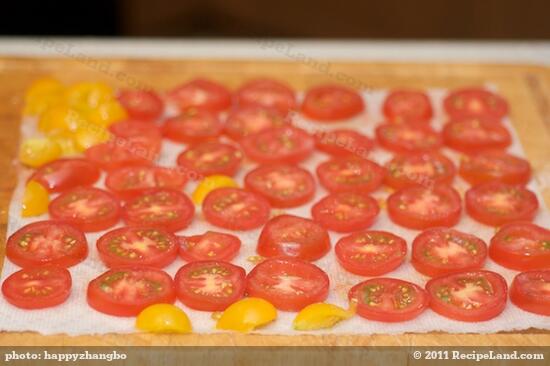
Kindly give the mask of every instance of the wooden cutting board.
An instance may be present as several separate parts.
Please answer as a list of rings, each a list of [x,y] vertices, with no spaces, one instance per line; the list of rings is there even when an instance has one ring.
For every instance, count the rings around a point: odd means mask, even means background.
[[[180,81],[199,76],[206,76],[220,81],[230,87],[236,87],[245,79],[264,76],[283,79],[297,89],[303,89],[321,82],[346,83],[351,86],[366,88],[413,87],[439,87],[446,88],[493,83],[511,103],[511,117],[527,155],[535,170],[536,178],[543,187],[546,204],[550,206],[550,110],[550,68],[522,65],[454,64],[419,64],[363,62],[330,62],[323,60],[298,62],[245,60],[162,60],[96,59],[74,54],[65,58],[0,58],[0,171],[4,175],[0,181],[0,238],[5,239],[8,205],[16,180],[18,136],[25,88],[36,78],[51,75],[66,83],[89,80],[103,81],[117,87],[150,87],[160,90],[168,89]],[[229,345],[270,346],[289,345],[322,346],[376,345],[429,346],[443,345],[447,346],[550,345],[550,331],[529,330],[520,332],[483,335],[434,333],[424,334],[353,336],[309,335],[289,336],[227,334],[156,335],[146,334],[87,336],[72,337],[65,335],[44,336],[29,332],[0,332],[0,345],[107,345],[111,346],[134,345]],[[4,257],[2,244],[0,258]]]

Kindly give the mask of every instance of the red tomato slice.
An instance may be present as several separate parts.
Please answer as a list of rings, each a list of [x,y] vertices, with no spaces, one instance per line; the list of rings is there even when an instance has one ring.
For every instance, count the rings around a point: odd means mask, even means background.
[[[327,122],[333,122],[351,118],[361,113],[365,110],[365,104],[360,94],[353,89],[338,85],[322,85],[311,88],[307,91],[302,104],[301,109],[302,113],[310,119]]]
[[[204,110],[192,110],[168,119],[164,121],[162,129],[164,136],[173,141],[190,144],[194,144],[214,139],[222,133],[223,126],[217,115],[211,112]]]
[[[441,135],[425,124],[415,123],[409,123],[407,124],[383,124],[377,127],[375,132],[378,141],[383,148],[402,154],[406,154],[418,152],[423,152],[436,150],[442,146],[442,140]]]
[[[241,140],[241,144],[246,155],[251,159],[260,163],[265,163],[269,164],[274,163],[298,163],[308,157],[313,152],[314,142],[313,137],[303,130],[288,126],[283,127],[266,129],[254,134],[249,135]]]
[[[350,300],[357,302],[357,313],[362,317],[371,320],[383,322],[399,322],[412,320],[421,314],[428,306],[429,301],[428,296],[425,290],[413,283],[397,279],[389,278],[374,278],[362,282],[351,288],[348,295]]]
[[[92,185],[100,178],[100,172],[96,166],[86,159],[72,158],[74,159],[62,159],[56,160],[41,167],[31,176],[29,180],[36,181],[51,192],[59,192],[79,186]]]
[[[455,120],[446,123],[442,131],[443,141],[447,146],[455,150],[467,153],[476,154],[483,150],[504,149],[508,147],[511,143],[511,136],[508,130],[502,125],[490,119],[475,117]]]
[[[204,79],[196,79],[181,85],[170,91],[167,96],[169,101],[177,106],[182,111],[192,108],[204,109],[214,112],[219,112],[228,109],[231,105],[231,94],[224,86],[212,81]]]
[[[502,266],[516,270],[527,270],[550,269],[550,231],[544,228],[530,223],[521,222],[517,222],[503,226],[493,237],[490,243],[489,252],[490,258]]]
[[[519,157],[500,151],[486,151],[484,152],[478,152],[462,159],[460,164],[459,171],[460,175],[471,184],[478,184],[490,181],[498,181],[509,184],[527,184],[531,177],[531,167],[528,161]]]
[[[349,272],[363,276],[378,276],[392,271],[399,267],[404,261],[407,251],[407,244],[404,239],[391,233],[383,231],[360,231],[341,238],[337,243],[335,247],[335,253],[338,261],[343,268]]]
[[[241,107],[232,111],[227,118],[225,125],[225,133],[231,138],[238,141],[247,136],[270,128],[277,128],[287,125],[289,122],[288,118],[281,112],[277,109],[264,107]]]
[[[242,298],[244,295],[246,284],[246,273],[244,269],[227,262],[217,261],[195,261],[187,264],[180,268],[175,277],[176,290],[178,299],[187,306],[193,309],[203,311],[223,311],[230,305]]]
[[[107,171],[128,166],[145,165],[151,165],[155,159],[148,155],[148,152],[143,150],[133,150],[129,148],[124,143],[124,146],[118,146],[112,142],[95,145],[89,148],[84,152],[87,159],[97,166]]]
[[[307,170],[297,166],[284,164],[269,165],[260,166],[248,173],[245,178],[245,185],[247,189],[266,198],[273,207],[283,208],[300,206],[311,200],[315,192],[315,182],[313,176]]]
[[[106,187],[120,198],[126,200],[132,199],[142,194],[147,190],[154,188],[169,188],[179,190],[183,188],[187,180],[186,176],[175,169],[155,166],[142,166],[133,167],[131,166],[110,171],[107,175],[105,182]]]
[[[153,161],[158,155],[161,149],[162,143],[162,134],[160,128],[154,123],[139,121],[127,120],[112,124],[109,129],[115,137],[113,144],[125,148],[133,154]]]
[[[439,276],[455,272],[470,271],[481,269],[487,256],[487,246],[483,240],[473,235],[447,228],[433,228],[425,231],[418,235],[414,240],[412,246],[412,264],[418,272],[428,276]]]
[[[127,90],[129,89],[120,91],[118,99],[128,114],[128,116],[132,119],[144,121],[156,121],[161,117],[164,111],[164,104],[162,100],[158,95],[158,94],[151,90]]]
[[[162,268],[168,265],[174,261],[178,255],[179,243],[177,238],[172,234],[161,229],[140,227],[127,227],[116,229],[108,232],[99,238],[97,242],[97,249],[101,260],[110,268],[124,266],[149,266],[158,268]]]
[[[395,189],[399,189],[411,186],[418,185],[427,186],[437,184],[451,184],[456,173],[456,169],[452,161],[445,156],[437,152],[425,152],[420,153],[395,156],[393,159],[386,164],[387,173],[384,182],[389,186]]]
[[[317,175],[322,186],[330,192],[339,192],[356,191],[368,193],[377,190],[382,184],[386,170],[374,162],[368,160],[351,157],[347,158],[335,158],[320,164],[316,170]]]
[[[205,176],[219,174],[231,176],[236,174],[240,166],[242,159],[242,152],[232,145],[216,142],[207,142],[189,148],[180,154],[177,159],[177,164],[187,170],[196,174]]]
[[[433,110],[429,99],[425,92],[417,90],[394,90],[389,93],[384,102],[383,107],[383,112],[390,122],[400,123],[405,122],[428,122],[433,116]]]
[[[241,241],[238,237],[229,234],[211,231],[208,231],[202,235],[186,236],[179,237],[180,248],[179,251],[181,258],[189,262],[209,260],[222,261],[231,261],[239,252],[241,245]]]
[[[108,192],[94,187],[78,187],[61,194],[49,203],[49,215],[54,219],[63,221],[85,232],[92,232],[105,230],[116,224],[119,220],[120,216],[120,205],[118,200]]]
[[[294,91],[287,85],[278,81],[269,79],[257,79],[246,83],[237,91],[236,96],[237,104],[240,106],[257,106],[274,108],[284,113],[296,108],[296,97]]]
[[[508,111],[508,103],[502,97],[491,92],[480,88],[465,88],[452,91],[444,100],[444,109],[450,117],[457,118],[481,116],[500,119],[507,115]]]
[[[210,192],[205,198],[202,205],[202,212],[206,220],[212,224],[219,227],[231,230],[251,230],[260,227],[269,219],[270,211],[270,205],[264,198],[254,193],[238,188],[219,188]]]
[[[431,279],[425,286],[430,298],[430,306],[433,311],[445,317],[456,320],[467,322],[476,322],[489,320],[499,315],[505,308],[507,296],[507,285],[505,279],[499,274],[488,271],[473,271],[452,274]]]
[[[161,303],[174,303],[176,298],[176,294],[172,278],[162,270],[142,266],[140,267],[123,267],[110,269],[89,283],[87,291],[87,302],[91,307],[100,312],[111,315],[128,317],[137,316],[142,310],[151,305]]]
[[[390,195],[387,200],[387,207],[390,218],[399,225],[409,228],[422,230],[427,228],[440,226],[449,227],[453,226],[459,221],[461,212],[461,200],[459,195],[452,187],[444,185],[436,185],[430,188],[421,186],[414,186],[405,188]]]
[[[122,216],[127,225],[142,227],[151,227],[160,228],[171,232],[175,232],[186,228],[191,222],[193,218],[195,210],[193,202],[183,193],[177,190],[164,188],[150,190],[126,203],[123,209]]]
[[[64,268],[53,266],[38,266],[40,267],[25,268],[14,273],[5,279],[2,285],[2,292],[5,298],[10,304],[23,309],[39,309],[53,307],[63,303],[67,300],[70,295],[72,283],[70,272]]]
[[[53,265],[63,267],[68,267],[73,266],[82,261],[88,256],[88,246],[86,238],[82,232],[69,225],[60,222],[52,221],[39,221],[27,225],[19,229],[8,238],[6,245],[6,255],[12,262],[21,267],[34,267],[42,265]]]
[[[370,151],[374,146],[374,141],[367,137],[353,130],[341,129],[335,129],[337,130],[321,131],[315,134],[315,145],[318,150],[337,157],[356,156],[367,159]]]
[[[544,271],[534,271],[519,273],[513,280],[510,290],[510,299],[515,305],[524,310],[536,314],[550,316],[550,270]]]
[[[465,196],[466,210],[469,215],[476,220],[487,225],[500,226],[515,221],[531,221],[537,213],[539,205],[538,200],[535,194],[522,186],[512,185],[496,182],[488,182],[471,188],[467,191]]]
[[[324,301],[327,298],[329,290],[329,278],[323,270],[311,263],[293,258],[276,258],[265,260],[256,266],[247,276],[247,286],[246,291],[249,296],[262,298],[268,301],[280,310],[296,312],[313,303]]]
[[[323,198],[311,207],[312,218],[326,229],[338,232],[349,232],[366,229],[372,225],[380,210],[377,201],[366,193],[352,192],[341,192],[331,194]]]
[[[330,251],[330,239],[326,230],[317,223],[309,219],[299,217],[290,215],[281,215],[273,218],[267,222],[262,231],[258,240],[257,252],[262,256],[267,257],[276,257],[281,256],[298,258],[309,261],[314,261],[323,257]]]

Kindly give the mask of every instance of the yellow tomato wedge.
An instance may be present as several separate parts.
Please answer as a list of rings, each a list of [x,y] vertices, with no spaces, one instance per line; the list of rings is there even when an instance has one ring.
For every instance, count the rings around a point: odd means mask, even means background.
[[[105,127],[93,124],[86,125],[88,126],[83,126],[74,132],[74,140],[75,140],[77,149],[84,151],[90,147],[101,143],[106,142],[111,138],[111,134]]]
[[[25,97],[25,104],[24,115],[39,115],[48,108],[60,102],[63,97],[64,86],[58,81],[52,78],[47,77],[36,80],[27,90]]]
[[[25,100],[27,101],[38,96],[40,96],[48,94],[57,93],[61,92],[64,88],[63,84],[57,80],[51,77],[46,77],[35,80],[27,90],[25,96]]]
[[[271,322],[277,318],[277,312],[274,306],[264,299],[250,297],[252,298],[245,298],[232,304],[226,309],[218,320],[216,326],[217,329],[224,330],[233,330],[241,332],[248,332]]]
[[[43,214],[47,212],[48,208],[49,200],[49,194],[46,188],[42,186],[42,185],[35,181],[31,181],[26,185],[22,201],[22,209],[21,213],[22,217],[27,217],[38,216]]]
[[[186,313],[181,309],[171,304],[154,304],[142,310],[136,319],[136,328],[143,331],[155,333],[188,333],[192,332],[192,327],[189,319]]]
[[[58,134],[70,131],[75,131],[81,124],[85,123],[86,120],[83,114],[76,109],[63,104],[59,104],[45,110],[40,117],[38,124],[39,130],[47,134]]]
[[[74,138],[74,134],[70,133],[60,133],[62,134],[53,135],[48,138],[57,143],[61,149],[61,155],[65,157],[66,156],[73,156],[78,154],[82,151],[77,144]]]
[[[293,327],[295,330],[304,331],[321,329],[333,327],[336,323],[351,317],[355,314],[355,306],[352,304],[349,310],[344,309],[336,305],[324,303],[315,303],[307,306],[299,312],[293,322]]]
[[[88,117],[90,121],[96,124],[107,127],[113,123],[119,121],[126,119],[127,115],[126,111],[118,101],[114,100],[109,100],[111,101],[104,102],[95,108],[91,109],[88,113]]]
[[[54,141],[48,138],[31,138],[24,141],[21,146],[19,156],[21,162],[26,165],[32,167],[37,167],[54,160],[61,156],[62,151],[59,145]]]
[[[86,110],[96,108],[103,103],[114,99],[114,91],[109,85],[99,82],[83,82],[72,85],[67,88],[65,95],[67,101],[70,105],[79,109]]]
[[[212,191],[218,188],[229,187],[238,187],[237,183],[230,177],[225,175],[210,175],[212,176],[205,177],[198,185],[192,195],[192,199],[195,204],[200,205],[206,196]]]

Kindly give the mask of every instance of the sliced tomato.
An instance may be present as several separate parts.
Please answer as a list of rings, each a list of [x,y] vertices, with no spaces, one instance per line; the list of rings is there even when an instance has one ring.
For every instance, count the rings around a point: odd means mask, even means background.
[[[501,275],[494,272],[486,271],[469,271],[459,273],[451,274],[431,279],[425,286],[430,298],[430,306],[433,311],[445,317],[456,320],[467,322],[477,322],[489,320],[499,315],[504,309],[506,305],[507,295],[507,285],[505,280]]]
[[[134,155],[140,156],[150,160],[154,160],[160,152],[162,144],[162,134],[160,129],[157,125],[153,123],[134,120],[127,120],[112,124],[108,129],[114,134],[114,141],[112,143],[126,149]]]
[[[396,156],[386,164],[387,173],[384,182],[389,186],[395,189],[399,189],[415,185],[451,184],[456,173],[456,169],[452,161],[442,154],[437,152],[424,152],[419,153]]]
[[[179,115],[168,119],[164,121],[162,128],[163,135],[167,138],[173,141],[190,144],[194,144],[214,139],[222,133],[223,126],[217,115],[211,112],[204,110],[190,110]]]
[[[468,117],[468,118],[452,120],[444,125],[442,132],[444,143],[451,148],[466,153],[476,154],[484,150],[505,149],[511,144],[511,136],[508,130],[502,125],[491,119],[476,117]]]
[[[500,151],[486,151],[475,153],[462,159],[459,168],[459,174],[467,181],[471,184],[478,184],[490,181],[498,181],[509,184],[527,184],[531,177],[531,167],[528,161],[519,157]]]
[[[382,185],[385,173],[385,169],[371,161],[354,157],[348,157],[344,158],[335,158],[320,164],[316,170],[317,175],[322,186],[330,192],[345,192],[349,191],[370,192],[374,191]]]
[[[313,219],[327,229],[338,232],[349,232],[366,229],[372,225],[380,210],[377,201],[366,193],[354,192],[340,192],[338,193],[333,193],[323,198],[312,206],[311,211]]]
[[[329,290],[329,278],[323,270],[311,263],[293,258],[276,258],[265,260],[256,266],[247,276],[247,286],[246,291],[249,296],[262,298],[268,301],[280,310],[296,312],[313,303],[322,302],[327,298]]]
[[[236,174],[240,166],[242,159],[242,152],[237,148],[228,144],[216,142],[207,142],[189,148],[180,154],[177,159],[177,164],[184,169],[197,174],[205,176],[219,174],[231,176]]]
[[[507,115],[508,111],[508,103],[500,96],[487,90],[479,88],[463,88],[451,92],[444,100],[443,104],[445,110],[449,116],[456,118],[471,117],[480,116],[500,119]]]
[[[488,182],[470,188],[466,193],[465,198],[466,210],[469,215],[476,220],[487,225],[499,226],[516,221],[531,221],[537,213],[539,205],[536,195],[531,191],[521,186],[508,184],[497,182]]]
[[[85,151],[86,158],[100,168],[107,171],[123,167],[134,166],[150,165],[154,162],[154,157],[149,156],[147,151],[139,150],[139,151],[130,149],[126,146],[119,146],[112,142],[109,142],[96,145],[89,148]]]
[[[242,189],[225,187],[213,190],[205,198],[202,205],[202,211],[204,216],[207,221],[216,226],[232,230],[251,230],[260,227],[268,220],[270,213],[270,206],[267,200],[256,194]]]
[[[258,79],[247,82],[239,88],[236,94],[236,101],[239,106],[257,106],[273,108],[285,113],[296,108],[296,96],[293,90],[287,85],[279,81],[270,79]]]
[[[321,131],[315,134],[315,145],[317,149],[328,154],[338,157],[355,156],[367,159],[369,152],[374,148],[374,141],[370,139],[370,138],[355,131],[346,129],[337,129],[335,130]]]
[[[120,218],[120,205],[118,200],[108,192],[94,187],[79,187],[66,191],[50,202],[49,207],[50,216],[54,219],[63,221],[85,232],[92,232],[105,230],[116,224]]]
[[[70,295],[72,283],[70,272],[65,268],[47,265],[22,269],[12,274],[5,279],[2,285],[2,292],[5,298],[10,304],[23,309],[42,309],[56,306],[66,301]]]
[[[288,126],[273,128],[263,130],[254,134],[249,135],[241,140],[241,144],[246,155],[251,159],[260,163],[297,163],[307,158],[312,153],[314,145],[313,137],[303,130]]]
[[[414,283],[392,278],[374,278],[362,282],[351,288],[348,295],[350,300],[357,303],[357,313],[362,317],[371,320],[385,322],[399,322],[412,320],[421,314],[428,306],[429,300],[426,291]]]
[[[444,185],[436,185],[432,187],[413,186],[402,189],[390,195],[387,200],[387,206],[389,217],[396,223],[402,226],[413,229],[425,229],[439,226],[450,227],[455,225],[459,221],[461,213],[461,200],[459,195],[452,187]]]
[[[409,122],[428,122],[433,116],[433,111],[428,95],[422,91],[418,90],[392,90],[385,99],[382,109],[384,114],[390,122],[398,123]]]
[[[99,178],[100,172],[96,166],[86,159],[80,159],[76,158],[72,159],[62,159],[56,160],[41,167],[28,179],[39,183],[51,192],[59,192],[79,186],[90,185],[94,184]]]
[[[487,246],[485,242],[474,235],[465,233],[457,230],[445,228],[433,228],[425,231],[418,235],[414,240],[412,246],[412,264],[418,272],[432,277],[457,272],[477,270],[482,268],[487,256]]]
[[[352,273],[363,276],[377,276],[385,274],[396,269],[404,262],[407,251],[407,244],[404,239],[391,233],[383,231],[360,231],[341,238],[337,243],[335,247],[335,253],[338,261],[343,268]]]
[[[122,267],[110,269],[89,283],[87,291],[87,302],[91,307],[100,312],[111,315],[129,317],[138,315],[142,310],[151,305],[161,303],[174,303],[176,299],[176,294],[172,278],[166,273],[161,270],[149,267],[139,266],[141,267]]]
[[[330,251],[330,239],[327,231],[317,223],[309,219],[291,215],[281,215],[273,218],[267,222],[263,229],[258,240],[257,252],[262,256],[267,257],[276,257],[281,256],[297,258],[310,261],[314,261],[323,257]]]
[[[301,109],[302,113],[307,117],[311,119],[326,122],[331,122],[343,120],[351,118],[361,113],[365,110],[365,104],[362,97],[356,90],[339,85],[321,85],[312,88],[307,91],[302,104]]]
[[[161,228],[171,232],[175,232],[186,228],[191,222],[193,218],[195,210],[193,203],[184,193],[177,190],[165,188],[160,188],[147,191],[141,195],[127,202],[123,209],[122,215],[125,223],[132,226]]]
[[[127,89],[119,92],[118,99],[128,114],[129,118],[144,121],[156,121],[161,117],[164,111],[164,103],[157,93],[151,90],[131,90]]]
[[[287,125],[289,121],[285,114],[281,112],[277,109],[258,106],[251,106],[249,107],[240,107],[232,111],[227,118],[225,125],[225,133],[231,138],[238,141],[247,136],[270,128],[277,128]]]
[[[6,255],[12,262],[21,267],[34,267],[42,265],[54,265],[62,267],[70,267],[82,261],[87,257],[88,251],[88,246],[86,238],[82,232],[71,226],[62,222],[50,221],[39,221],[24,226],[11,235],[8,239],[6,245]]]
[[[377,127],[375,132],[378,141],[382,147],[397,153],[404,154],[419,152],[423,152],[436,150],[442,146],[443,142],[440,134],[425,124],[419,123],[396,124],[386,123]]]
[[[156,228],[138,227],[126,227],[110,231],[100,237],[97,242],[97,249],[101,260],[110,268],[124,266],[149,266],[158,268],[162,268],[168,265],[174,261],[178,255],[179,243],[177,238],[172,234],[164,230]]]
[[[489,253],[490,257],[497,263],[505,267],[517,270],[527,270],[550,269],[550,230],[544,228],[534,224],[523,222],[515,222],[504,226],[494,235],[490,242]]]
[[[246,273],[244,269],[227,262],[217,261],[196,261],[187,264],[180,268],[175,277],[176,290],[178,299],[187,306],[195,310],[208,311],[223,311],[230,305],[243,297],[245,292],[246,284]]]
[[[260,166],[248,173],[245,178],[245,185],[247,189],[262,196],[268,200],[273,207],[283,208],[300,206],[309,201],[313,198],[315,191],[315,182],[313,176],[307,170],[297,166],[285,164],[277,164]]]
[[[179,253],[181,257],[188,262],[209,260],[220,261],[231,261],[239,252],[241,245],[241,240],[236,236],[230,234],[212,231],[208,231],[202,235],[184,236],[179,237],[180,248]]]
[[[220,112],[227,109],[231,106],[231,93],[223,86],[213,81],[202,79],[195,79],[179,86],[170,91],[167,96],[168,100],[175,105],[182,111],[192,108],[203,109],[215,112]]]
[[[524,310],[536,314],[550,316],[550,270],[546,270],[544,271],[531,271],[518,274],[513,281],[510,290],[510,299],[515,305]]]

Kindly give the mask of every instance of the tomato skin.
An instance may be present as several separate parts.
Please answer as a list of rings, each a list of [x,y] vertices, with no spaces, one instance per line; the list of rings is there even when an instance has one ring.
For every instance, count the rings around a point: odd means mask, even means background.
[[[192,108],[208,110],[216,113],[228,109],[231,105],[231,93],[222,85],[210,80],[204,79],[194,79],[173,89],[168,93],[167,97],[170,102],[174,104],[182,111]]]
[[[39,183],[51,192],[59,192],[79,186],[90,185],[94,184],[100,178],[100,172],[97,167],[86,159],[74,158],[70,159],[59,159],[40,167],[29,179]]]
[[[336,122],[351,118],[361,113],[365,110],[365,104],[360,94],[356,90],[339,85],[320,85],[312,88],[307,91],[302,104],[301,110],[304,115],[311,119],[324,122]]]
[[[430,298],[430,308],[435,312],[445,317],[456,320],[466,322],[477,322],[489,320],[499,315],[504,309],[506,305],[507,293],[507,285],[506,281],[500,274],[489,271],[469,271],[456,273],[434,278],[427,282],[426,289]],[[446,291],[441,286],[447,286],[450,288],[456,288],[456,281],[461,281],[462,283],[482,280],[486,281],[493,290],[493,294],[483,294],[490,297],[487,302],[478,307],[467,308],[450,303],[441,300],[437,293],[441,291]]]
[[[320,131],[315,134],[315,146],[318,150],[337,157],[358,156],[367,159],[370,151],[374,146],[374,141],[368,137],[353,130],[345,129],[334,129],[336,130],[324,131]]]
[[[161,117],[164,111],[164,103],[157,93],[151,90],[133,90],[127,89],[119,92],[118,100],[122,105],[130,118],[142,121],[155,121]]]
[[[280,215],[269,220],[263,228],[258,240],[257,252],[262,256],[267,257],[278,257],[282,256],[296,258],[309,261],[314,261],[323,257],[330,251],[330,239],[327,231],[317,223],[309,219],[291,215]]]
[[[433,110],[428,96],[423,92],[419,90],[412,90],[403,89],[399,90],[394,90],[389,93],[385,100],[382,108],[384,114],[390,122],[398,123],[405,122],[428,122],[433,116]]]
[[[384,148],[399,154],[406,154],[431,151],[439,149],[442,146],[443,142],[440,134],[424,123],[417,123],[397,124],[385,123],[378,126],[375,131],[376,137],[379,144]]]
[[[386,169],[387,173],[384,178],[385,184],[395,189],[400,189],[411,186],[416,185],[451,184],[456,173],[456,169],[453,162],[445,156],[437,152],[425,152],[420,153],[396,156],[386,164]]]
[[[234,176],[237,172],[241,164],[242,158],[242,152],[237,148],[231,145],[217,142],[206,142],[195,146],[190,147],[179,155],[177,159],[177,164],[184,169],[188,171],[190,175],[193,173],[199,175],[206,176],[219,174],[223,175]],[[213,157],[212,154],[218,154]]]
[[[264,261],[255,266],[249,273],[247,277],[247,285],[246,292],[249,297],[258,297],[267,300],[279,310],[296,312],[313,303],[324,301],[327,298],[329,290],[329,278],[323,270],[311,263],[295,258],[272,258]],[[303,282],[301,283],[286,284],[287,288],[286,292],[276,288],[277,284],[285,284],[283,277],[296,277]],[[294,288],[302,283],[303,290],[297,291]],[[287,292],[294,290],[293,294]]]
[[[369,230],[356,232],[343,237],[336,243],[335,252],[339,264],[346,270],[351,273],[362,276],[379,276],[395,270],[404,262],[407,251],[407,244],[404,239],[389,232]],[[390,246],[390,253],[384,252],[378,257],[374,258],[374,254],[368,258],[367,253],[363,253],[359,250],[353,250],[356,244]],[[363,255],[368,262],[362,264],[360,256]]]
[[[178,299],[187,306],[193,309],[203,311],[223,311],[230,305],[243,297],[246,289],[246,273],[243,268],[227,262],[217,261],[194,261],[186,264],[179,269],[175,277],[175,284]],[[193,278],[189,279],[189,277],[195,276],[200,278],[200,275],[206,275],[222,277],[226,280],[227,287],[220,285],[220,290],[225,292],[223,295],[217,293],[212,295],[199,293],[199,287],[192,288],[192,284]]]
[[[472,187],[466,192],[465,199],[466,212],[477,221],[487,225],[499,226],[516,221],[531,221],[537,213],[539,205],[538,200],[535,194],[522,186],[512,185],[496,182],[488,182]],[[508,200],[508,202],[502,202],[502,200]]]
[[[357,302],[357,314],[362,317],[371,320],[383,322],[399,322],[412,320],[421,314],[428,306],[429,301],[428,296],[425,290],[413,283],[397,279],[389,278],[374,278],[362,282],[351,288],[348,294],[349,300]],[[376,304],[365,303],[366,291],[369,297],[378,294],[391,296],[393,300],[391,303],[394,307],[393,309],[382,309],[377,307],[384,304],[384,297],[379,301],[371,300]],[[398,295],[403,296],[397,298],[405,307],[405,309],[396,309],[394,303]],[[412,306],[408,303],[412,301]],[[401,295],[406,293],[408,295]]]
[[[162,127],[162,132],[165,137],[173,141],[189,144],[195,144],[214,139],[222,133],[223,126],[217,115],[211,112],[203,110],[193,110],[165,120]]]
[[[241,245],[241,240],[236,236],[230,234],[211,231],[209,231],[201,235],[185,236],[179,236],[179,244],[180,242],[179,253],[180,257],[188,262],[209,260],[224,261],[230,262],[239,252]],[[206,240],[209,243],[213,242],[219,245],[225,245],[220,249],[219,247],[213,249],[207,253],[201,253],[199,248],[196,247]]]
[[[519,184],[524,185],[528,183],[531,177],[531,167],[528,161],[519,157],[497,150],[491,151],[479,152],[463,158],[460,164],[459,173],[465,180],[474,185],[492,181],[497,181],[509,184]]]
[[[314,139],[305,131],[301,129],[289,126],[266,129],[254,134],[249,135],[241,140],[241,145],[247,157],[257,162],[269,164],[276,163],[284,163],[295,164],[304,160],[311,155],[314,145]]]
[[[490,242],[489,255],[495,262],[507,268],[522,271],[544,269],[550,269],[550,230],[528,222],[515,222],[503,226],[499,230],[492,238]],[[518,244],[513,242],[515,238],[518,242],[522,246],[518,248]]]
[[[270,79],[256,79],[248,82],[241,86],[235,95],[236,99],[236,103],[240,106],[249,107],[259,106],[264,107],[273,108],[285,113],[296,108],[296,97],[294,91],[287,85],[279,81]]]
[[[512,139],[508,129],[491,118],[481,117],[470,117],[468,118],[452,120],[444,125],[442,132],[443,140],[446,146],[458,151],[466,153],[475,154],[487,150],[501,150],[510,146]]]
[[[412,257],[411,262],[414,268],[419,272],[428,276],[435,277],[457,272],[470,271],[478,270],[482,268],[487,256],[487,245],[483,240],[473,235],[447,228],[433,228],[422,232],[415,238],[412,244]],[[448,257],[443,257],[439,256],[437,251],[434,253],[432,249],[435,247],[441,248],[441,244],[449,246],[449,242],[460,247],[467,252],[462,257],[453,259],[452,254],[447,252]]]
[[[547,289],[550,282],[550,270],[543,271],[530,271],[521,273],[515,276],[510,289],[510,301],[523,310],[540,315],[550,316],[550,295]]]
[[[445,110],[450,117],[457,118],[482,116],[500,119],[507,115],[509,107],[507,102],[502,97],[484,89],[471,87],[473,88],[465,88],[452,91],[444,100],[443,105]]]
[[[111,142],[96,145],[89,148],[85,151],[86,158],[101,169],[108,171],[124,167],[133,166],[151,165],[154,159],[146,153],[148,152],[132,150],[125,146],[121,146]]]
[[[277,109],[273,108],[257,106],[250,106],[248,107],[239,107],[231,111],[225,122],[224,131],[227,136],[236,141],[238,141],[251,134],[257,133],[266,129],[282,127],[289,124],[289,117]]]
[[[160,152],[162,145],[162,134],[160,129],[157,125],[153,123],[134,120],[125,120],[113,124],[109,126],[109,130],[114,135],[114,139],[111,143],[127,149],[131,154],[151,160],[154,160]]]
[[[356,191],[368,193],[376,190],[381,186],[386,173],[384,168],[369,160],[352,157],[335,158],[322,163],[317,167],[316,172],[321,185],[330,192],[347,192]]]
[[[2,292],[6,301],[19,308],[31,310],[53,307],[65,302],[71,294],[72,280],[70,272],[65,268],[49,265],[22,269],[12,274],[6,278],[2,284]],[[41,292],[37,293],[28,292],[20,288],[29,282],[39,282],[39,285],[31,285],[30,289],[35,289],[37,286],[39,291],[42,284],[50,289],[42,289],[48,293]]]

